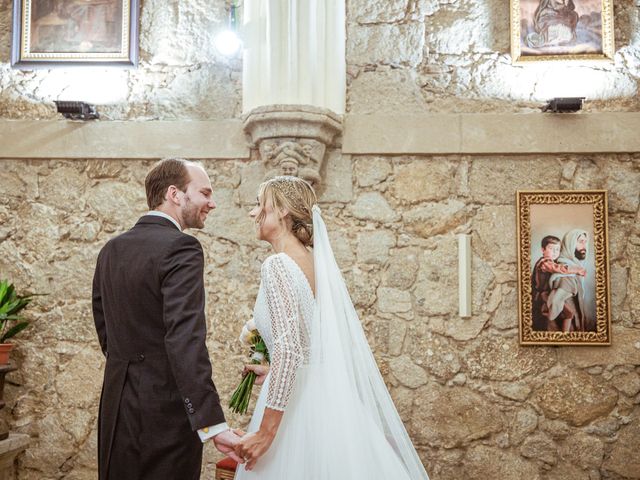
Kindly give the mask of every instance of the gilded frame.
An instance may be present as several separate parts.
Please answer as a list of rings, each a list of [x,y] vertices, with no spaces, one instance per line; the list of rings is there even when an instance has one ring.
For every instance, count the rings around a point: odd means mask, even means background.
[[[24,69],[50,68],[76,66],[103,66],[136,67],[138,63],[138,42],[139,0],[97,0],[91,3],[80,0],[13,0],[13,18],[11,64],[13,68]]]
[[[553,1],[558,2],[569,2],[573,5],[573,0],[510,0],[511,48],[512,64],[519,64],[538,61],[571,61],[575,60],[596,61],[613,61],[615,51],[614,38],[613,0],[598,0],[601,7],[599,14],[592,11],[590,15],[578,15],[578,22],[574,27],[576,33],[579,26],[586,21],[595,22],[595,27],[588,24],[580,29],[585,35],[599,37],[600,41],[600,49],[595,51],[586,47],[588,43],[581,49],[576,46],[546,46],[532,47],[523,43],[523,23],[526,23],[528,29],[533,26],[530,18],[524,19],[522,14],[525,9],[531,10],[532,4],[539,5],[545,2]],[[537,35],[537,41],[544,41],[544,34],[534,31],[526,34]],[[596,29],[599,15],[600,31]],[[578,41],[576,38],[570,42]],[[570,14],[576,10],[567,12]]]
[[[611,344],[610,298],[608,249],[607,190],[587,190],[583,191],[517,191],[518,286],[519,312],[519,337],[521,345],[574,345],[605,346]],[[538,314],[537,318],[542,318],[547,321],[547,329],[534,327],[534,297],[542,300],[541,294],[533,292],[533,277],[535,268],[533,260],[542,256],[541,244],[537,245],[531,238],[541,239],[543,235],[556,234],[565,246],[563,231],[570,238],[571,227],[576,230],[583,229],[587,232],[589,254],[583,263],[587,273],[580,284],[584,286],[582,298],[586,311],[590,310],[595,318],[589,320],[591,327],[588,331],[553,331],[561,320],[564,310],[555,320],[549,321],[548,317]],[[575,224],[582,217],[582,228],[576,229]],[[544,285],[557,285],[550,281]],[[588,284],[593,284],[593,288],[587,288]],[[548,303],[540,300],[539,305]],[[587,284],[587,276],[592,277]],[[572,275],[577,279],[580,275]]]

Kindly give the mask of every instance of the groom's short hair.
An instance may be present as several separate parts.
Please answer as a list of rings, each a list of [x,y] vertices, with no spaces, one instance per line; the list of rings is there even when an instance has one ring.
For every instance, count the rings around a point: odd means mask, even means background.
[[[184,159],[178,158],[167,158],[159,161],[146,176],[145,183],[146,196],[149,209],[153,210],[164,203],[164,198],[169,186],[173,185],[181,191],[186,191],[186,187],[190,180],[190,176],[187,167],[191,163]]]

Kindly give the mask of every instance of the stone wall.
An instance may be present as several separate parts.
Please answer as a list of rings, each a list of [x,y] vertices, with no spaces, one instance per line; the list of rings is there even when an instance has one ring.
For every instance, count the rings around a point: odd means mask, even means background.
[[[139,44],[140,63],[138,69],[102,68],[65,68],[20,71],[10,67],[10,51],[13,0],[0,0],[0,118],[57,118],[54,100],[80,100],[96,104],[103,119],[131,119],[144,120],[167,119],[217,119],[237,116],[241,110],[241,57],[229,59],[218,54],[212,42],[216,34],[227,27],[228,13],[225,0],[141,0]]]
[[[637,94],[640,75],[640,4],[632,1],[614,3],[615,44],[616,50],[614,62],[542,63],[515,66],[511,64],[509,20],[509,1],[503,0],[348,0],[347,30],[348,98],[347,112],[354,113],[391,112],[463,112],[528,111],[555,97],[572,96],[587,96],[586,110],[637,111],[640,105]]]
[[[640,155],[485,157],[481,156],[391,157],[332,155],[321,203],[338,258],[378,362],[413,441],[433,479],[627,479],[640,477],[637,449],[640,434],[640,305],[636,293],[640,288]],[[19,479],[95,479],[96,419],[103,364],[90,313],[90,282],[97,252],[107,239],[131,226],[145,209],[142,181],[151,161],[75,161],[7,160],[0,162],[0,272],[24,289],[46,293],[30,311],[35,324],[17,339],[16,359],[21,368],[8,377],[5,413],[13,430],[33,436],[32,444],[19,463]],[[611,347],[519,347],[517,336],[515,190],[553,188],[608,188],[613,337]],[[259,161],[209,160],[204,162],[212,177],[218,208],[211,214],[205,229],[194,234],[203,242],[206,258],[208,340],[216,384],[225,402],[238,382],[245,353],[236,339],[243,322],[249,317],[257,291],[260,263],[270,252],[255,239],[247,211],[264,172]],[[457,317],[457,255],[455,233],[473,233],[473,316],[467,320]],[[205,453],[205,478],[211,478],[217,454],[209,445]],[[243,427],[250,417],[229,415],[230,423]]]
[[[635,1],[614,2],[616,55],[613,62],[511,66],[509,31],[509,3],[505,0],[347,0],[347,62],[348,66],[347,111],[354,113],[389,112],[451,112],[528,111],[551,98],[561,96],[587,96],[587,110],[638,111],[639,105],[637,93],[640,74],[640,8]],[[140,41],[140,67],[134,70],[108,69],[67,69],[21,71],[10,68],[11,20],[12,0],[0,0],[0,118],[56,118],[54,100],[82,100],[97,104],[103,119],[200,119],[227,118],[239,115],[241,110],[241,57],[228,59],[219,55],[213,47],[213,37],[226,26],[225,0],[141,0]]]

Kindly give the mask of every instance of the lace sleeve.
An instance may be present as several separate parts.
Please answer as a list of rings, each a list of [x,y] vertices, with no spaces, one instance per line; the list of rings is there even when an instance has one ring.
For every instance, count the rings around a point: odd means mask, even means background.
[[[266,406],[272,409],[284,411],[293,389],[298,367],[303,363],[303,355],[300,310],[292,279],[281,258],[274,256],[266,260],[262,270],[262,280],[264,285],[273,341],[273,351],[269,351],[271,363],[269,383]]]

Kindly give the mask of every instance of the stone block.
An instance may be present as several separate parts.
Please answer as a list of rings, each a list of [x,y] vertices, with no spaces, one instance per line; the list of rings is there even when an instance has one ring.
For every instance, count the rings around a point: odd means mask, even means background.
[[[503,426],[502,415],[495,405],[479,394],[465,387],[443,387],[433,382],[416,390],[414,414],[410,424],[415,432],[414,441],[438,447],[451,448],[467,445],[471,441],[482,438],[502,430]],[[498,477],[484,477],[488,478],[500,478]]]
[[[606,415],[615,407],[618,399],[618,393],[603,381],[579,370],[571,370],[560,376],[547,381],[534,391],[534,401],[542,410],[547,418],[554,419],[562,419],[574,426],[581,426]]]
[[[379,287],[377,291],[378,303],[378,310],[385,313],[405,313],[411,311],[412,307],[412,301],[410,293],[405,291],[386,287]]]
[[[366,156],[364,157],[358,157],[354,164],[356,181],[360,187],[368,187],[379,184],[386,180],[392,172],[391,162],[383,157],[372,157]]]
[[[383,24],[368,26],[361,26],[353,24],[347,26],[349,41],[347,45],[347,63],[356,65],[383,64],[416,66],[422,61],[425,32],[425,23],[411,22],[406,24],[392,25]]]
[[[463,462],[466,478],[475,479],[513,479],[524,478],[532,480],[539,479],[538,469],[535,464],[510,451],[506,451],[495,447],[480,445],[476,445],[469,449]]]
[[[431,158],[427,159],[415,160],[409,163],[397,164],[394,169],[394,178],[391,184],[393,196],[401,201],[409,203],[444,200],[449,197],[455,186],[456,164],[441,158]]]
[[[464,224],[470,213],[464,203],[458,200],[449,199],[443,202],[433,203],[429,203],[413,208],[403,213],[403,220],[407,231],[425,238],[429,238],[438,235],[450,232],[459,226]]]
[[[392,359],[389,363],[389,365],[392,375],[403,385],[408,388],[415,389],[427,383],[428,377],[424,369],[415,364],[409,356],[404,355]]]
[[[363,232],[358,235],[357,258],[360,263],[381,265],[385,263],[389,256],[389,249],[395,245],[396,241],[395,234],[387,230],[376,230],[372,231],[367,231]]]
[[[398,215],[391,207],[385,198],[379,192],[368,192],[360,194],[353,204],[349,208],[352,215],[356,218],[361,220],[365,220],[383,223],[388,223],[398,220]]]
[[[640,437],[640,424],[637,415],[632,422],[627,426],[621,429],[617,440],[611,452],[605,460],[602,468],[603,470],[613,472],[626,478],[640,478],[640,457],[638,454],[638,440]]]
[[[551,368],[556,362],[554,353],[543,347],[530,347],[524,348],[519,345],[516,337],[504,338],[492,336],[480,338],[474,342],[464,359],[466,365],[467,373],[473,378],[481,378],[486,380],[509,381],[517,380],[539,374]]]

